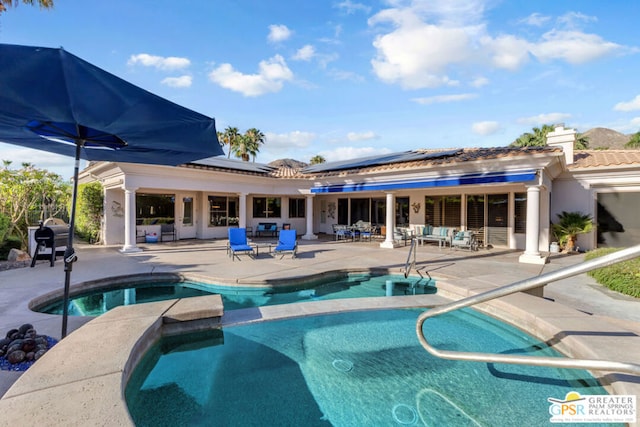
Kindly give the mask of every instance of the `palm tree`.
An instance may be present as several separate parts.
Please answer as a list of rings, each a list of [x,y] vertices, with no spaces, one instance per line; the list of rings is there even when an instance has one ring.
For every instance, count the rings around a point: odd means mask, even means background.
[[[542,146],[547,146],[547,134],[555,129],[552,125],[543,125],[541,128],[535,127],[532,129],[534,133],[527,132],[523,134],[519,137],[513,142],[508,146],[512,147],[519,147]]]
[[[310,160],[310,164],[312,165],[317,164],[321,164],[326,162],[326,160],[323,156],[319,155],[314,155]]]
[[[589,148],[589,137],[581,133],[580,132],[577,136],[575,144],[575,149],[578,150],[585,150]]]
[[[253,159],[253,162],[255,162],[255,158],[259,150],[259,146],[265,143],[265,135],[259,130],[255,128],[250,128],[245,132],[245,136],[247,139],[247,150],[251,155]]]
[[[534,132],[528,132],[524,133],[508,146],[512,147],[522,147],[543,146],[547,146],[547,134],[555,130],[554,126],[544,124],[541,128],[535,127],[531,130]],[[588,137],[578,133],[575,144],[575,149],[580,150],[588,149],[589,144]]]
[[[590,232],[593,228],[593,221],[590,215],[577,212],[568,212],[564,211],[558,215],[559,222],[552,224],[552,229],[560,245],[564,246],[568,253],[575,249],[576,235]]]
[[[241,136],[237,127],[232,127],[230,126],[225,129],[223,133],[218,135],[220,140],[222,141],[222,145],[229,145],[228,152],[228,159],[232,151],[234,151],[234,147],[237,143],[240,136]]]
[[[251,139],[246,135],[240,135],[236,140],[236,142],[231,149],[235,157],[243,160],[248,162],[251,157],[255,158],[259,149],[258,144]]]
[[[5,12],[8,7],[17,6],[18,2],[17,0],[15,1],[15,5],[13,0],[0,0],[0,13]],[[37,0],[38,5],[42,8],[48,9],[53,8],[54,4],[53,0]],[[22,0],[22,3],[32,5],[37,1],[34,0]]]

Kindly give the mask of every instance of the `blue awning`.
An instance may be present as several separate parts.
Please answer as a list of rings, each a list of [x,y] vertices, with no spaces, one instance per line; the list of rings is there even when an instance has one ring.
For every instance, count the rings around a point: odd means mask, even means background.
[[[526,170],[524,171],[494,172],[486,173],[477,173],[454,176],[447,176],[424,179],[398,180],[383,182],[365,182],[359,183],[337,184],[313,187],[310,193],[339,193],[373,191],[384,191],[443,187],[499,183],[510,183],[531,181],[537,178],[536,170]]]

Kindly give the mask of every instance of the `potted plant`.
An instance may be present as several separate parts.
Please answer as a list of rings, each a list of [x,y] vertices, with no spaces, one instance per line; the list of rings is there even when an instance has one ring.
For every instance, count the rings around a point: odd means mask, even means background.
[[[577,235],[590,232],[593,228],[593,221],[590,215],[579,213],[581,212],[568,212],[564,211],[560,214],[557,214],[558,218],[558,222],[551,225],[553,232],[559,243],[567,252],[571,252],[575,250],[575,246]]]

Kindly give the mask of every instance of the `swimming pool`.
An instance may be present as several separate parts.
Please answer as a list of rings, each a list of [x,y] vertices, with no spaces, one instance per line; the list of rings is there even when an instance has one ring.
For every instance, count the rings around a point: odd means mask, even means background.
[[[562,398],[571,390],[583,395],[607,393],[586,371],[524,366],[452,361],[435,358],[422,349],[415,336],[415,325],[419,310],[384,310],[335,314],[232,326],[218,330],[163,339],[152,348],[137,367],[126,387],[126,400],[131,415],[138,426],[183,425],[293,425],[316,426],[427,425],[444,426],[545,425],[549,423],[549,397]],[[519,330],[472,310],[467,309],[426,321],[432,343],[442,349],[542,355],[558,355],[555,351]]]
[[[417,278],[406,279],[400,275],[347,274],[340,278],[332,278],[294,285],[264,286],[228,286],[189,281],[167,281],[132,283],[128,285],[106,286],[72,297],[69,302],[68,313],[72,316],[98,316],[115,307],[164,300],[218,294],[222,296],[225,310],[283,304],[303,301],[415,294],[435,293],[435,281]],[[33,310],[51,314],[62,314],[62,300],[57,299]]]

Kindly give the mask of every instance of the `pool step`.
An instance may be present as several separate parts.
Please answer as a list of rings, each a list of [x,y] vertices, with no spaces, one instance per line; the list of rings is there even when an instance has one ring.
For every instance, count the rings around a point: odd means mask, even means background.
[[[211,318],[220,317],[224,314],[222,299],[220,294],[186,298],[180,299],[163,314],[163,323],[173,323]]]

